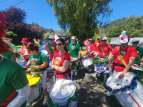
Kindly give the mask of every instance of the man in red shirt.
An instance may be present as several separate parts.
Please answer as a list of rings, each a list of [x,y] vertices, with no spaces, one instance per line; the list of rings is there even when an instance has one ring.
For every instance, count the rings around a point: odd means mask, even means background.
[[[51,34],[48,38],[49,40],[49,44],[48,42],[45,46],[47,50],[48,54],[49,52],[49,57],[50,61],[49,66],[51,66],[52,62],[53,54],[56,50],[57,51],[55,43],[55,37],[52,35]]]
[[[97,37],[97,41],[94,42],[95,50],[96,51],[98,51],[98,48],[99,44],[103,43],[100,41],[100,37]]]
[[[112,62],[113,60],[113,63],[111,67],[112,71],[117,72],[123,72],[117,77],[120,79],[122,79],[129,70],[134,62],[136,56],[137,57],[138,57],[138,53],[137,53],[136,49],[129,46],[128,45],[129,39],[129,35],[125,32],[127,31],[123,31],[119,38],[119,42],[121,45],[114,48],[109,57],[109,62],[106,69],[109,69],[109,66]],[[106,93],[108,96],[111,95],[113,94],[109,92]],[[124,60],[124,65],[123,63]],[[128,66],[125,66],[126,65]]]

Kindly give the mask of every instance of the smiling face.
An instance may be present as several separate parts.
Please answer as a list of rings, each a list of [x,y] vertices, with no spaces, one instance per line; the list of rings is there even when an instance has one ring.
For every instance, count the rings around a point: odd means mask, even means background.
[[[49,42],[50,44],[54,44],[55,43],[55,39],[50,39],[49,37]]]
[[[75,42],[75,39],[71,39],[71,41],[74,45]]]
[[[137,47],[137,46],[139,42],[137,40],[136,42],[132,42],[132,47]]]
[[[63,50],[65,46],[65,44],[64,44],[60,41],[56,41],[56,47],[58,51]]]

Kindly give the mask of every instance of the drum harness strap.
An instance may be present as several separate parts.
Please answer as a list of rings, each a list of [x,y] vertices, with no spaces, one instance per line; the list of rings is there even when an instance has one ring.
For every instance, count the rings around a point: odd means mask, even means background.
[[[0,107],[5,107],[11,102],[9,101],[13,101],[12,100],[15,96],[17,93],[15,89],[9,94],[9,95],[0,105]]]
[[[127,65],[123,58],[123,57],[120,51],[120,45],[119,48],[119,52],[121,60],[123,64],[114,63],[113,61],[113,65],[112,72],[114,71],[114,67],[116,66],[120,66],[125,68]],[[131,71],[131,68],[130,69]]]
[[[104,53],[103,47],[101,43],[101,47],[104,58],[106,57]]]
[[[71,70],[69,68],[66,72],[60,73],[59,73],[55,71],[54,73],[57,75],[64,75],[65,79],[67,76],[64,74],[70,73],[70,78],[71,76]]]

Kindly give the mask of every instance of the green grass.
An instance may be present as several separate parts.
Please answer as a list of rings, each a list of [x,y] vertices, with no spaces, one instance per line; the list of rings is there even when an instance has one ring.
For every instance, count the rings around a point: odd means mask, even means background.
[[[122,107],[120,103],[119,103],[115,97],[115,96],[112,95],[108,97],[110,98],[110,99],[115,106],[116,107]],[[104,88],[103,84],[103,80],[102,82],[103,78],[99,77],[100,78],[96,78],[99,82],[103,88],[106,93],[108,91]]]
[[[21,48],[22,45],[18,45],[15,47],[20,48]]]

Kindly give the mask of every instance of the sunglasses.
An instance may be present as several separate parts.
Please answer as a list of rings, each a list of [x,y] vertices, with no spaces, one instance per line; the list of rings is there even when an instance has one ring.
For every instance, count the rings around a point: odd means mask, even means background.
[[[50,39],[48,40],[52,40],[54,39]]]
[[[132,44],[138,44],[138,42],[132,42]]]
[[[101,40],[104,41],[108,41],[106,40]]]
[[[57,46],[61,46],[63,44],[61,43],[59,44],[54,44]]]

